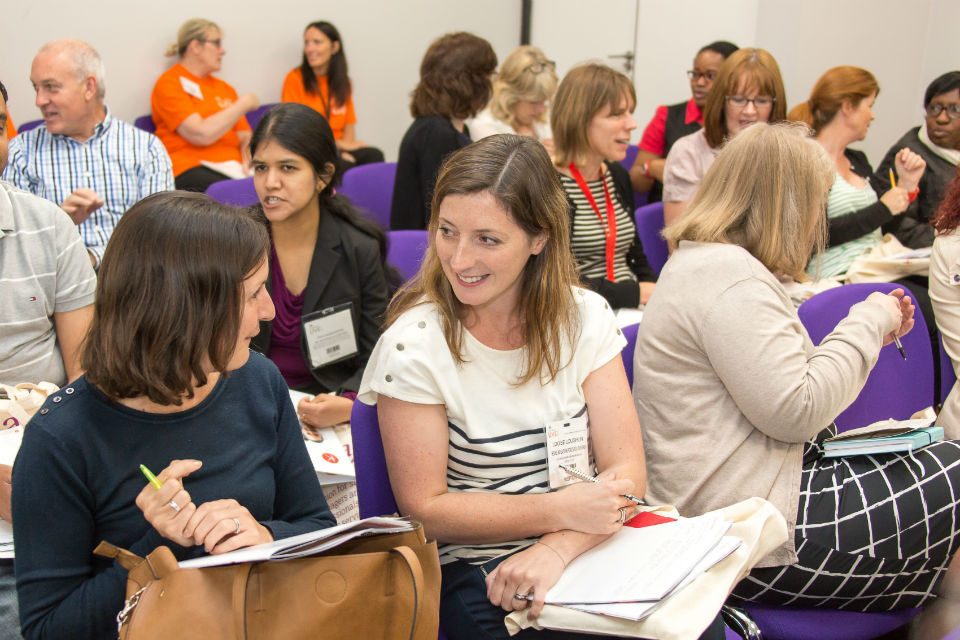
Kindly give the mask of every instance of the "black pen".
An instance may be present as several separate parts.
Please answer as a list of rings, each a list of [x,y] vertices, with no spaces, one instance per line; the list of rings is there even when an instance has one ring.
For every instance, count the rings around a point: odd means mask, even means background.
[[[896,346],[900,354],[905,361],[907,358],[905,351],[900,341],[898,336],[894,335],[893,339]]]
[[[566,465],[559,465],[561,469],[573,476],[584,481],[596,483],[602,482],[598,478],[590,476],[580,471],[573,467]],[[645,501],[630,494],[621,494],[625,497],[635,502],[639,505],[646,505]]]

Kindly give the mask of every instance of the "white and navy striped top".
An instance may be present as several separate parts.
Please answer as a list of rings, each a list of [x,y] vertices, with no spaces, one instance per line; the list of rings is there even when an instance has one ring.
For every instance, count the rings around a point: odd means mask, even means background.
[[[82,188],[91,189],[104,199],[105,205],[79,225],[80,234],[89,251],[94,255],[98,265],[108,240],[119,219],[133,204],[149,194],[174,189],[171,161],[161,141],[153,135],[113,117],[108,110],[105,119],[95,127],[93,136],[83,143],[63,135],[51,134],[44,124],[10,139],[8,163],[1,177],[23,189],[59,205],[74,191]]]
[[[606,278],[606,247],[605,224],[607,214],[603,184],[602,180],[585,181],[604,219],[602,223],[575,180],[563,174],[559,174],[563,188],[575,207],[572,234],[572,250],[582,276],[589,278]],[[610,193],[616,216],[617,239],[614,260],[615,281],[636,280],[636,276],[630,269],[625,258],[635,236],[635,225],[632,212],[628,212],[623,206],[617,194],[611,173],[605,167],[603,175]]]
[[[523,350],[499,351],[483,345],[466,330],[464,344],[466,363],[457,364],[444,341],[438,312],[432,304],[425,303],[406,312],[384,333],[371,355],[358,395],[361,401],[374,404],[379,394],[418,404],[444,405],[449,429],[449,440],[446,479],[449,492],[493,492],[505,495],[549,492],[544,425],[579,414],[586,407],[581,385],[589,374],[618,355],[625,343],[610,307],[600,295],[577,287],[574,297],[580,312],[581,324],[569,364],[545,387],[536,378],[518,387],[513,385],[522,366]],[[440,554],[442,564],[459,558],[478,564],[533,543],[536,538],[507,540],[486,544],[442,544]]]
[[[820,256],[819,276],[823,278],[842,275],[846,273],[857,257],[877,246],[883,237],[879,228],[878,228],[858,238],[826,249]],[[834,183],[829,193],[826,208],[827,218],[834,218],[855,213],[877,202],[878,198],[874,190],[869,183],[862,189],[851,185],[837,171]],[[808,266],[808,273],[816,274],[818,258],[814,257]]]

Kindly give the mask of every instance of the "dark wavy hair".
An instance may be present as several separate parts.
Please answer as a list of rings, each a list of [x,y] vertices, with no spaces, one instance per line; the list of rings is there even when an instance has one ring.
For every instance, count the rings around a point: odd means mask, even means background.
[[[266,261],[270,243],[265,229],[241,209],[219,203],[204,194],[179,191],[170,191],[149,195],[125,212],[112,234],[99,270],[92,324],[81,348],[81,364],[88,380],[113,399],[144,396],[161,405],[181,405],[183,397],[192,398],[194,389],[207,383],[206,365],[223,375],[236,348],[244,299],[244,281]]]
[[[250,143],[251,155],[255,155],[258,148],[266,142],[273,141],[285,149],[304,158],[318,176],[327,173],[327,165],[333,165],[335,169],[329,181],[319,195],[319,207],[322,215],[327,212],[343,220],[361,232],[375,239],[379,245],[381,261],[384,267],[391,292],[396,290],[403,278],[386,260],[387,241],[385,232],[377,223],[362,215],[346,196],[336,194],[335,187],[339,185],[342,177],[342,169],[333,133],[327,120],[314,109],[298,103],[281,103],[270,109],[260,121],[252,135]],[[265,221],[261,207],[258,203],[253,208],[256,216]]]
[[[331,54],[327,72],[330,100],[340,106],[345,105],[351,94],[352,88],[349,76],[343,43],[336,27],[327,21],[317,21],[309,24],[305,29],[315,28],[322,32],[333,43],[339,43],[339,50]],[[301,69],[304,90],[308,93],[318,94],[318,81],[312,68],[308,63],[305,53],[302,58]]]
[[[960,227],[960,166],[957,173],[945,190],[943,197],[936,214],[931,223],[939,235],[949,233]]]
[[[420,80],[411,95],[410,112],[414,118],[423,116],[438,115],[448,118],[466,119],[476,114],[486,105],[492,95],[492,83],[491,76],[497,67],[497,57],[490,44],[484,39],[467,32],[458,32],[443,36],[433,42],[426,51],[420,67]]]

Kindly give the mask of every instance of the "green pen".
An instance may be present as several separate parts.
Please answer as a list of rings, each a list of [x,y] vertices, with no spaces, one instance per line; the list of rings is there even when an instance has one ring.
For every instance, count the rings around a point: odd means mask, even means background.
[[[145,465],[141,464],[139,466],[141,471],[148,481],[158,490],[162,487],[162,483],[158,479]]]

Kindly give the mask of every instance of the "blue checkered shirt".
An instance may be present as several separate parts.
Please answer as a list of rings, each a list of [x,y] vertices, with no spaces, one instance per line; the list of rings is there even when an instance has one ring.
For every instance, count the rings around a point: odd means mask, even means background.
[[[73,191],[82,188],[92,189],[105,200],[105,204],[78,226],[80,234],[98,266],[108,240],[121,216],[136,202],[149,194],[175,189],[170,159],[161,141],[155,136],[113,117],[107,109],[105,119],[95,127],[93,136],[82,143],[67,136],[52,134],[42,125],[10,139],[8,163],[1,177],[25,190],[60,205]]]

